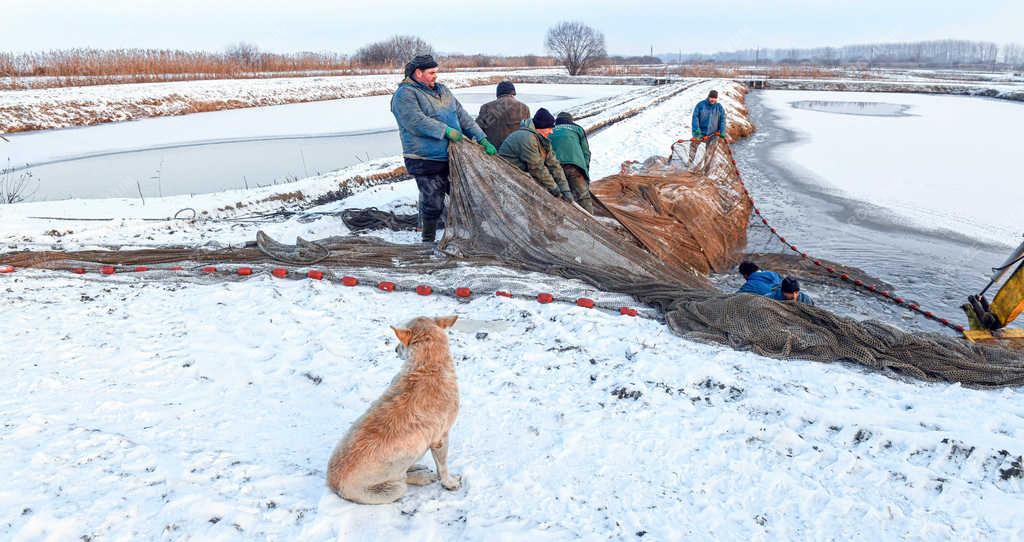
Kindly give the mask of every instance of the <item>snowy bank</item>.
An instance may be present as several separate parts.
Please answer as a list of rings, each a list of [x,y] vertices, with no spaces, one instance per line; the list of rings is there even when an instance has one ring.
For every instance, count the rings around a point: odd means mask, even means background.
[[[0,133],[82,126],[160,116],[167,116],[209,111],[389,94],[393,92],[402,78],[401,74],[257,79],[238,79],[109,85],[8,91],[0,91]],[[451,88],[490,84],[522,75],[560,74],[565,72],[560,68],[443,73],[440,80]]]

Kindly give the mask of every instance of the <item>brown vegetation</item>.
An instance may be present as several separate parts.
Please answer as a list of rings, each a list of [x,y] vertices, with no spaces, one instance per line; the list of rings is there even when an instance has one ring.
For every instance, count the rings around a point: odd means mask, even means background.
[[[223,53],[170,50],[134,49],[105,50],[77,49],[15,54],[0,52],[0,90],[65,87],[131,83],[161,82],[237,78],[264,78],[335,75],[365,75],[392,72],[404,63],[409,52],[430,45],[411,36],[397,36],[387,41],[366,46],[354,56],[331,52],[282,54],[262,52],[254,45],[242,43],[230,47]],[[556,65],[554,58],[532,55],[505,57],[500,56],[454,54],[439,58],[444,70],[498,67],[539,67]],[[387,44],[385,55],[369,54]]]

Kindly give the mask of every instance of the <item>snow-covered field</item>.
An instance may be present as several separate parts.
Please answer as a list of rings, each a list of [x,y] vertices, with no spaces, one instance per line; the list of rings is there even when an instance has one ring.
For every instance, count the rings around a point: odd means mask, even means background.
[[[983,391],[897,379],[848,365],[775,360],[682,340],[658,322],[569,306],[481,296],[468,302],[261,276],[239,281],[87,276],[21,270],[0,276],[0,388],[0,470],[0,540],[120,539],[225,540],[629,540],[785,539],[844,540],[913,539],[1015,540],[1024,537],[1024,465],[1024,397],[1019,390]],[[460,315],[450,337],[460,381],[462,411],[453,430],[449,465],[464,481],[456,493],[435,485],[414,489],[396,504],[369,508],[344,501],[324,488],[324,468],[334,444],[390,380],[400,365],[389,326],[418,315]],[[338,188],[340,181],[397,166],[400,160],[389,159],[278,187],[151,200],[81,200],[4,206],[0,240],[5,249],[115,245],[239,243],[251,240],[260,227],[280,239],[346,234],[336,217],[270,223],[198,222],[65,222],[28,219],[33,215],[155,217],[188,206],[222,217],[285,208],[286,202],[265,199],[276,192],[300,190],[310,198]],[[598,133],[592,140],[595,175],[618,171],[618,162],[667,153],[669,142],[688,135],[691,107],[713,88],[732,91],[734,86],[711,80]],[[409,181],[373,188],[315,210],[375,206],[407,212],[415,202],[415,185]],[[509,282],[529,281],[538,289],[573,287],[563,279],[505,272]],[[459,274],[447,273],[413,278],[446,287]],[[393,242],[414,242],[414,232],[386,233]]]
[[[979,98],[903,94],[796,91],[766,91],[761,94],[763,103],[774,111],[783,126],[798,133],[798,140],[781,148],[782,156],[790,164],[806,170],[829,191],[881,206],[920,227],[950,230],[989,242],[1017,246],[1022,234],[1019,205],[1024,198],[1024,187],[1007,168],[1019,151],[1013,132],[1024,123],[1024,104]],[[792,102],[804,101],[877,102],[910,106],[905,116],[870,116],[843,114],[793,108]]]
[[[0,146],[0,164],[9,162],[16,167],[62,159],[135,150],[230,141],[261,140],[280,138],[307,138],[391,130],[397,130],[397,125],[390,111],[390,95],[364,97],[211,112],[172,117],[156,118],[62,130],[51,130],[5,136],[11,142]],[[535,110],[543,106],[557,111],[604,98],[624,94],[639,87],[620,85],[571,85],[519,84],[516,91]],[[455,93],[468,112],[475,116],[482,104],[494,99],[494,85],[457,89]]]
[[[250,107],[390,94],[402,79],[402,74],[381,74],[374,75],[256,79],[238,79],[109,85],[4,91],[0,91],[0,133],[27,130],[50,129],[160,116],[166,116],[229,108]],[[443,80],[451,89],[497,82],[503,78],[521,75],[537,76],[546,74],[557,75],[564,73],[563,68],[508,70],[444,73]]]

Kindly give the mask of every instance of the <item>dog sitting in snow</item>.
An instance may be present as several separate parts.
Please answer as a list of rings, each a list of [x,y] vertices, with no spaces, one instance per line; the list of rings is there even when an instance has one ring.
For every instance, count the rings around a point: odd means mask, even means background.
[[[384,504],[394,502],[405,494],[409,485],[426,485],[439,480],[444,489],[455,490],[461,486],[460,478],[447,472],[448,433],[456,418],[459,407],[457,380],[445,330],[455,323],[457,316],[434,318],[418,317],[401,328],[392,327],[400,343],[396,350],[405,363],[386,391],[352,427],[333,452],[328,465],[327,481],[330,488],[345,499],[361,504]],[[430,448],[437,468],[437,476],[425,466],[415,464]]]

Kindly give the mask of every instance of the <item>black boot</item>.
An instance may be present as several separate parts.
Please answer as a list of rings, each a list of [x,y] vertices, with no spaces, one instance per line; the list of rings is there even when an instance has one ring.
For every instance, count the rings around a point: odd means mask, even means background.
[[[437,219],[432,220],[424,219],[423,221],[422,238],[422,242],[427,243],[435,243],[438,222]]]

